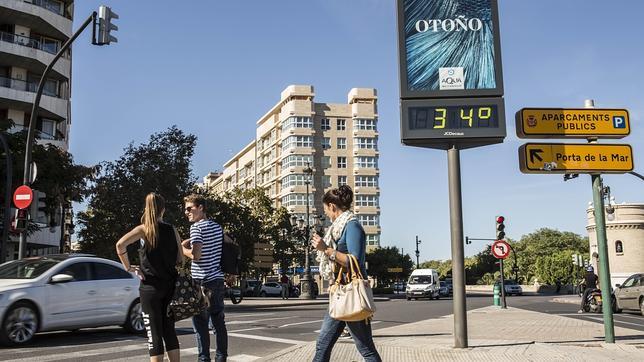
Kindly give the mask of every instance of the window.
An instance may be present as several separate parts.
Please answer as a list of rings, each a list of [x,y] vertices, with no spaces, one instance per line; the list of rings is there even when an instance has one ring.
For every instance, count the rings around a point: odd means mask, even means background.
[[[379,235],[377,234],[368,234],[367,233],[366,238],[367,245],[376,246],[380,245],[379,239]]]
[[[337,149],[347,149],[346,138],[337,138]]]
[[[377,157],[369,156],[359,156],[354,158],[354,164],[356,168],[377,168],[378,166],[378,161]]]
[[[331,176],[324,175],[322,180],[323,182],[323,188],[328,188],[332,186],[331,183]]]
[[[239,170],[239,179],[241,179],[245,178],[247,174],[247,170],[244,168],[243,168]]]
[[[59,273],[56,274],[66,274],[71,276],[75,279],[71,280],[74,282],[79,281],[85,281],[90,280],[90,263],[84,262],[79,263],[75,263],[68,266]]]
[[[338,176],[338,187],[345,185],[347,185],[347,176]]]
[[[292,193],[281,198],[282,207],[283,206],[287,207],[290,206],[305,206],[306,204],[307,194],[293,193]],[[310,197],[309,200],[309,206],[312,206],[312,203]]]
[[[322,149],[330,149],[331,147],[330,142],[330,138],[328,137],[323,137],[322,140]]]
[[[639,276],[637,275],[635,275],[630,277],[622,284],[621,288],[628,288],[630,287],[637,286],[639,281]]]
[[[355,206],[377,207],[378,207],[378,197],[375,195],[356,195],[355,202]]]
[[[312,164],[312,155],[289,155],[282,160],[282,166],[281,164],[282,171],[290,167],[304,167],[308,164]]]
[[[281,188],[285,188],[293,186],[302,186],[306,184],[307,176],[303,174],[290,174],[282,179],[281,182]]]
[[[346,120],[344,119],[337,119],[337,125],[336,129],[340,131],[346,130]]]
[[[355,119],[353,129],[356,130],[376,130],[376,120],[374,119]]]
[[[347,158],[345,157],[337,157],[337,168],[347,168]]]
[[[323,155],[321,164],[323,169],[326,169],[331,167],[331,165],[330,156],[324,156]]]
[[[291,128],[311,128],[314,126],[310,117],[290,117],[288,118],[282,122],[282,130],[283,132]]]
[[[377,139],[375,138],[367,138],[361,137],[359,138],[354,138],[354,145],[356,148],[363,149],[377,149]]]
[[[618,254],[623,254],[623,245],[622,241],[618,240],[615,243],[615,247],[617,255]]]
[[[379,220],[378,215],[368,214],[358,214],[358,219],[361,225],[366,226],[378,226],[379,222]]]
[[[377,176],[356,176],[355,181],[355,187],[378,187],[378,180]]]
[[[323,131],[332,129],[331,128],[330,125],[330,120],[328,119],[321,119],[321,128]]]
[[[312,147],[313,144],[311,136],[289,136],[283,141],[282,146],[282,151],[289,150],[289,149],[299,147],[297,148],[306,147]]]
[[[56,122],[52,120],[48,119],[42,119],[41,131],[39,135],[41,139],[48,139],[52,140],[55,139],[56,127]]]
[[[92,263],[94,268],[94,272],[95,278],[93,279],[100,280],[123,279],[130,279],[134,277],[131,274],[122,269],[118,268],[114,266],[103,263]]]

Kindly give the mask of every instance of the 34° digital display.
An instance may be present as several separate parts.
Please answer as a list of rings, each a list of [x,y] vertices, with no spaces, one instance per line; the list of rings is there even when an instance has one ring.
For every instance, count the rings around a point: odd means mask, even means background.
[[[410,130],[416,130],[433,129],[433,130],[450,129],[499,128],[498,108],[495,104],[489,105],[467,106],[437,106],[431,107],[417,106],[408,108],[408,125]]]

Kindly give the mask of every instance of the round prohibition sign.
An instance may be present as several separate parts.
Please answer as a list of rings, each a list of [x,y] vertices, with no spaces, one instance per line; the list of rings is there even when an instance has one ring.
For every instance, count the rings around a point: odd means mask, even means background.
[[[498,240],[493,243],[493,244],[491,249],[492,253],[496,258],[500,259],[504,259],[508,257],[510,253],[510,246],[506,241],[502,240]]]

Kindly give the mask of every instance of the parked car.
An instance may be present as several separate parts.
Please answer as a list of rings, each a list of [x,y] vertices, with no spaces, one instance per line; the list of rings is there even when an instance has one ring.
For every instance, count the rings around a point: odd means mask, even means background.
[[[280,283],[274,282],[265,282],[261,287],[259,295],[262,297],[273,296],[280,296],[282,288]]]
[[[512,280],[504,280],[504,284],[505,294],[508,295],[522,295],[522,290],[521,286],[516,283],[516,281]],[[495,281],[495,286],[500,284],[500,280]]]
[[[640,273],[629,276],[622,285],[616,283],[616,287],[614,291],[615,300],[616,304],[614,308],[618,312],[624,309],[629,310],[639,310],[642,315],[644,315],[644,274]]]
[[[245,287],[243,291],[245,297],[246,296],[255,296],[259,294],[259,291],[261,286],[261,282],[258,280],[246,280],[245,283]]]
[[[453,285],[452,278],[446,278],[445,281],[446,285],[448,289],[449,295],[452,295],[453,293]]]
[[[82,328],[116,325],[123,326],[128,332],[141,333],[145,331],[139,299],[139,279],[134,275],[124,270],[120,263],[84,254],[60,254],[28,258],[6,262],[0,265],[0,343],[7,345],[23,345],[31,341],[36,333],[57,330],[74,330]]]
[[[439,294],[441,296],[448,297],[450,294],[449,289],[446,282],[444,281],[440,281],[440,285]]]
[[[406,282],[397,282],[393,284],[393,291],[396,293],[400,292],[404,292],[406,288],[407,284]]]

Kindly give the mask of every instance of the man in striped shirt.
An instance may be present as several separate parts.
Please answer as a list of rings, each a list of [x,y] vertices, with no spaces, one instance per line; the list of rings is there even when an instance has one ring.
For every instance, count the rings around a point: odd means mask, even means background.
[[[209,319],[214,327],[217,345],[215,361],[226,361],[228,340],[224,316],[224,296],[225,292],[224,279],[224,274],[221,268],[221,260],[223,245],[223,230],[221,226],[212,220],[207,218],[205,211],[205,199],[198,195],[190,195],[184,199],[185,207],[184,211],[188,219],[192,224],[190,230],[190,239],[186,239],[182,243],[184,255],[192,259],[191,268],[192,277],[201,284],[210,303],[209,308],[201,314],[193,317],[193,326],[195,331],[199,356],[198,361],[210,361]]]

